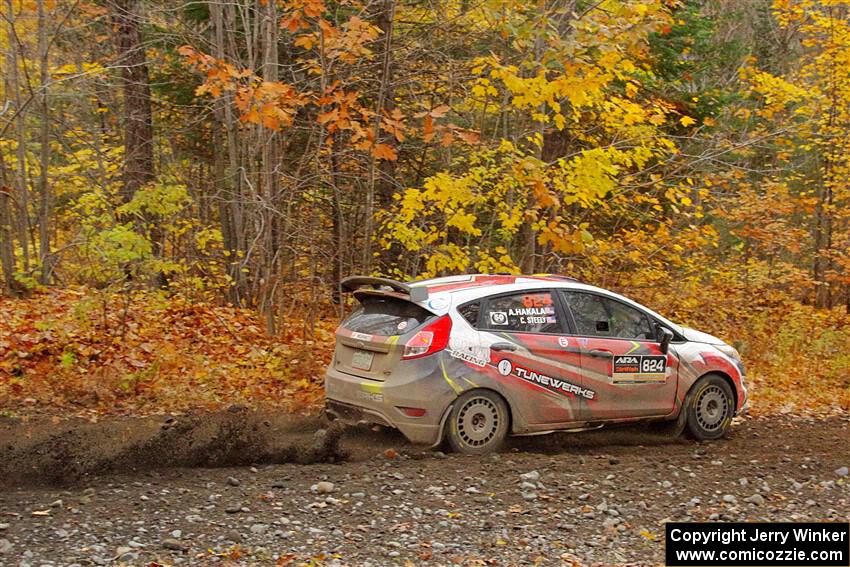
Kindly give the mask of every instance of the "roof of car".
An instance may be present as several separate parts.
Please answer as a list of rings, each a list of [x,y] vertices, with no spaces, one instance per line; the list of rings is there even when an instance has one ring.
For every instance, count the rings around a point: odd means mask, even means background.
[[[422,286],[427,287],[429,294],[444,292],[452,292],[487,286],[518,284],[527,284],[545,282],[554,282],[561,283],[568,282],[579,283],[576,279],[568,276],[553,274],[517,275],[505,274],[471,274],[465,275],[451,276],[411,282],[407,285],[418,287]]]
[[[405,284],[413,288],[425,287],[428,292],[428,299],[417,303],[435,313],[440,314],[447,312],[449,305],[461,303],[485,296],[495,290],[484,290],[495,286],[503,287],[505,292],[511,292],[521,290],[526,286],[533,288],[557,287],[597,293],[622,301],[651,314],[679,331],[681,327],[645,306],[612,291],[580,282],[574,278],[555,274],[515,275],[501,274],[471,274],[445,277],[411,282]]]

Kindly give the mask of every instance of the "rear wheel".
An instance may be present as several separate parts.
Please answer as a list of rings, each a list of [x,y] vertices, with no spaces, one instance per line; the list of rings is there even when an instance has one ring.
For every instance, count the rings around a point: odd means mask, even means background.
[[[467,454],[484,454],[496,451],[502,444],[507,434],[509,423],[508,409],[504,400],[494,392],[483,390],[478,390],[465,393],[455,403],[450,414],[448,437],[449,444],[454,451]]]
[[[698,380],[689,393],[686,405],[683,411],[687,412],[687,427],[692,436],[698,440],[714,440],[722,437],[726,432],[734,414],[735,407],[734,396],[730,387],[725,379],[715,374],[709,374]]]

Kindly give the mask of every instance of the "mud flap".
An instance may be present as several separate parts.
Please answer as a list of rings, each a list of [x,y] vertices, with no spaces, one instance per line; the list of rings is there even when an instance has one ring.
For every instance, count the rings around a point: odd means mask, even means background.
[[[682,406],[673,426],[670,432],[671,437],[677,438],[682,435],[687,425],[687,406],[690,401],[690,396],[687,396],[685,402]]]
[[[450,403],[444,411],[444,413],[440,421],[437,438],[434,444],[429,447],[431,449],[435,449],[442,445],[444,439],[445,429],[445,425],[450,415],[453,408],[454,403]]]

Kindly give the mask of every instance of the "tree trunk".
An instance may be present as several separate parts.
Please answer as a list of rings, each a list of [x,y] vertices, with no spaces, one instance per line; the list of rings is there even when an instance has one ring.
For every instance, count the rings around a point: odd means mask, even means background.
[[[28,272],[30,267],[29,244],[29,204],[28,177],[26,159],[26,110],[23,106],[20,90],[18,63],[18,51],[20,46],[15,25],[15,13],[12,0],[6,0],[7,15],[6,17],[8,34],[7,69],[7,95],[11,94],[15,110],[16,140],[17,144],[16,153],[15,187],[17,188],[17,207],[18,211],[16,227],[17,235],[21,247],[23,267],[24,271]]]
[[[220,190],[220,214],[225,246],[229,253],[229,261],[228,272],[233,281],[228,293],[230,301],[236,305],[242,305],[247,294],[244,274],[241,270],[241,255],[245,250],[244,215],[242,197],[242,171],[239,165],[239,149],[237,137],[237,127],[232,105],[232,97],[226,93],[215,109],[215,114],[225,130],[226,146],[217,150],[226,155],[227,161],[221,164],[222,175],[218,178],[222,186]],[[227,15],[222,2],[217,0],[208,2],[214,37],[213,41],[215,57],[219,60],[226,60],[227,47],[226,42],[228,38],[225,33],[226,29],[232,29],[235,24],[234,6],[231,2],[227,4]]]
[[[381,132],[381,120],[384,112],[387,107],[388,93],[392,93],[390,84],[392,76],[391,56],[393,35],[393,24],[395,12],[395,0],[384,0],[381,15],[378,19],[378,23],[382,30],[384,43],[380,81],[375,109],[374,131],[376,144],[384,142]],[[377,178],[383,170],[377,166],[377,159],[372,155],[369,162],[368,183],[367,187],[363,254],[362,259],[364,273],[371,273],[373,264],[372,241],[374,230],[374,224]]]
[[[115,0],[115,21],[117,25],[117,42],[119,53],[118,64],[121,68],[124,100],[124,144],[125,150],[123,176],[122,198],[128,203],[140,187],[154,180],[152,109],[149,75],[144,44],[141,35],[142,9],[140,0]]]
[[[832,204],[832,190],[826,183],[822,183],[818,193],[818,201],[815,210],[814,258],[813,265],[813,274],[816,287],[815,298],[815,307],[820,308],[830,308],[832,303],[832,295],[828,276],[831,266],[830,254],[832,246],[832,219],[830,211]]]
[[[5,291],[12,296],[18,296],[20,291],[19,286],[14,276],[15,272],[15,266],[13,234],[10,205],[12,190],[7,183],[5,159],[0,151],[0,271],[2,271],[2,280]]]
[[[277,137],[273,129],[263,128],[259,132],[262,154],[261,171],[260,175],[263,207],[260,213],[263,217],[263,251],[262,268],[265,281],[263,295],[261,299],[268,334],[274,335],[276,330],[276,301],[275,294],[279,277],[276,264],[278,260],[277,200],[278,195],[277,152]],[[262,20],[263,66],[262,74],[266,81],[277,82],[279,78],[278,69],[278,31],[279,27],[276,3],[257,0],[257,17]]]
[[[394,76],[392,55],[395,7],[395,0],[383,0],[380,13],[377,19],[377,26],[382,32],[382,36],[385,40],[385,51],[383,55],[383,65],[381,73],[381,79],[383,87],[383,103],[381,111],[391,115],[395,107],[395,91],[393,81]],[[379,206],[384,209],[391,204],[393,195],[397,189],[394,182],[396,174],[396,161],[388,160],[381,160],[379,170],[379,177],[376,196],[379,200]],[[375,139],[380,143],[384,143],[394,148],[398,145],[393,135],[382,134],[379,132]]]
[[[331,297],[334,304],[339,306],[339,317],[342,318],[344,313],[344,304],[341,293],[340,283],[345,275],[346,258],[348,249],[346,223],[340,187],[340,161],[338,151],[333,151],[330,157],[331,163],[330,180],[333,206],[331,213],[333,236],[333,241],[335,248],[333,256],[332,279],[332,290]],[[339,132],[334,132],[334,148],[338,148],[341,143],[339,139]]]
[[[49,219],[51,200],[49,181],[49,165],[50,157],[49,134],[49,103],[48,99],[49,77],[49,50],[46,18],[44,0],[38,0],[37,4],[38,22],[38,48],[40,60],[40,98],[41,106],[40,161],[41,173],[39,185],[39,254],[41,266],[40,283],[45,285],[50,282],[53,269],[53,261],[50,244]]]

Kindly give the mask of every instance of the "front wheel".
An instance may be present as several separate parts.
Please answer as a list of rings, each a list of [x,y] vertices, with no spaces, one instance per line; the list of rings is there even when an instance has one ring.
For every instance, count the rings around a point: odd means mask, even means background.
[[[687,429],[696,440],[715,440],[724,436],[732,419],[735,409],[734,397],[728,382],[719,375],[709,374],[697,380],[689,393],[684,410],[687,416]]]
[[[494,392],[482,390],[468,392],[458,398],[453,407],[450,415],[448,438],[449,444],[454,451],[467,454],[484,454],[497,451],[504,441],[508,431],[509,423],[508,409],[504,400]]]

